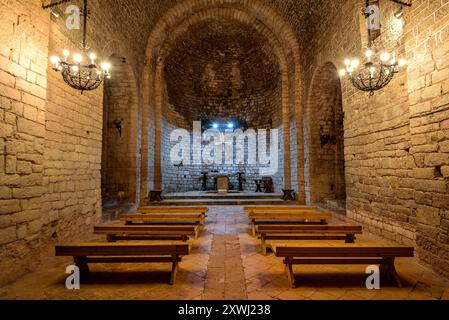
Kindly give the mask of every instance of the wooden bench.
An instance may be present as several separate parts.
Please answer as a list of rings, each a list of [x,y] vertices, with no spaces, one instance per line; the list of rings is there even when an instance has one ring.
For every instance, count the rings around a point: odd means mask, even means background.
[[[94,234],[102,234],[106,235],[109,242],[115,242],[121,240],[177,240],[185,242],[188,241],[190,236],[194,236],[196,238],[198,234],[199,227],[194,225],[191,226],[187,225],[112,225],[106,225],[94,226]]]
[[[267,251],[267,241],[272,240],[343,240],[347,243],[354,243],[356,234],[362,234],[362,226],[354,225],[257,225],[257,232],[261,240],[261,246],[263,255],[266,255]]]
[[[206,223],[205,222],[206,215],[208,211],[208,207],[198,206],[152,206],[150,207],[140,207],[137,211],[138,213],[147,214],[155,214],[160,213],[158,214],[170,213],[174,214],[181,213],[191,213],[193,214],[198,213],[202,214],[203,218],[202,224]]]
[[[288,244],[279,243],[271,245],[276,256],[284,258],[284,262],[288,278],[291,286],[296,288],[293,270],[293,264],[364,264],[366,265],[379,264],[382,277],[386,277],[395,282],[400,287],[402,286],[394,265],[395,258],[400,257],[413,257],[414,248],[391,244],[359,243],[348,244],[340,243],[322,243]]]
[[[74,262],[80,270],[82,279],[89,277],[89,269],[88,264],[93,263],[144,263],[163,262],[172,263],[171,275],[170,280],[170,284],[175,284],[179,261],[181,261],[181,256],[189,254],[189,245],[185,243],[179,242],[143,243],[138,243],[124,242],[122,243],[95,242],[91,243],[77,243],[55,246],[55,252],[56,256],[73,256]]]
[[[244,212],[248,214],[255,213],[269,213],[274,212],[279,213],[298,212],[311,211],[315,211],[318,209],[314,206],[287,206],[283,205],[285,206],[245,206],[244,208]]]
[[[208,211],[208,207],[198,206],[152,206],[148,207],[140,207],[137,212],[144,213],[199,213],[206,214]]]
[[[309,211],[311,212],[291,213],[253,213],[249,215],[250,224],[253,236],[256,236],[257,230],[257,226],[263,224],[287,224],[291,225],[298,224],[296,225],[305,224],[327,224],[332,217],[331,213],[323,212],[319,212]]]
[[[189,214],[178,214],[166,213],[164,214],[127,214],[121,215],[119,219],[124,222],[128,225],[138,224],[157,225],[194,225],[199,227],[202,226],[203,217],[201,213]],[[198,234],[197,232],[196,236],[197,238]]]

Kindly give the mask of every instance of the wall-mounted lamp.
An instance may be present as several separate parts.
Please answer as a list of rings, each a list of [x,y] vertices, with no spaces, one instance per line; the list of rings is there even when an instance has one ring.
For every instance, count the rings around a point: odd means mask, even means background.
[[[59,12],[58,14],[55,10],[51,10],[51,13],[54,18],[58,19],[60,17]]]
[[[179,167],[177,168],[183,167],[183,160],[179,161],[181,162],[176,162],[172,165],[174,165],[174,167]]]
[[[123,119],[117,120],[119,119],[117,119],[113,121],[113,123],[118,132],[121,138],[122,134],[122,131],[124,127],[123,123]]]
[[[401,5],[401,6],[405,6],[410,7],[412,6],[412,2],[414,1],[411,0],[391,0],[389,1],[394,2]]]
[[[322,148],[327,145],[332,145],[336,143],[336,137],[331,135],[320,135],[321,147]]]
[[[395,12],[392,17],[390,21],[390,30],[392,34],[393,35],[397,37],[401,36],[402,35],[405,24],[404,15],[404,7],[401,5],[398,11]]]
[[[404,14],[403,7],[402,5],[398,11],[394,13],[394,17],[397,19],[402,19],[402,18]]]

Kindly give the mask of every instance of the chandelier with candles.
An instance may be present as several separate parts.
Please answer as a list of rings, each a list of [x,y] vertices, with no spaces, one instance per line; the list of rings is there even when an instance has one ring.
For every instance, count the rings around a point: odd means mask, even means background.
[[[380,52],[377,49],[373,48],[370,31],[368,27],[368,35],[369,39],[368,43],[368,47],[365,53],[364,61],[361,62],[358,58],[352,59],[345,59],[344,63],[345,67],[339,71],[340,76],[344,77],[346,76],[357,89],[365,92],[369,92],[371,96],[374,95],[374,92],[383,88],[388,85],[393,78],[395,74],[399,72],[401,68],[405,67],[406,63],[406,59],[398,59],[396,52],[391,53],[386,51]],[[372,13],[369,6],[369,1],[367,3],[365,13],[368,20]]]
[[[62,51],[63,58],[56,56],[51,56],[50,61],[53,65],[53,69],[58,72],[61,72],[63,79],[70,87],[82,91],[80,92],[93,90],[99,87],[104,80],[110,78],[110,64],[104,61],[99,67],[96,62],[97,57],[94,52],[89,52],[90,47],[86,40],[87,27],[87,23],[89,12],[87,0],[84,0],[84,5],[82,13],[83,17],[83,39],[80,48],[81,52],[75,53],[71,56],[70,52],[66,49]]]
[[[374,92],[383,88],[388,85],[393,78],[395,74],[399,72],[400,68],[406,66],[406,61],[403,59],[397,59],[396,53],[383,52],[377,55],[373,49],[369,48],[365,53],[365,60],[362,64],[359,59],[346,59],[344,62],[345,68],[340,70],[340,76],[346,76],[352,82],[353,86],[362,91],[368,92],[374,96]]]

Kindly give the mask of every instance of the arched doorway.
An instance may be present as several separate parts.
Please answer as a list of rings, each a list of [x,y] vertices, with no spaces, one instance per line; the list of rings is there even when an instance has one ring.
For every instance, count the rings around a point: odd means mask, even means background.
[[[296,152],[296,148],[302,147],[302,130],[290,130],[291,120],[302,123],[301,92],[300,58],[298,45],[292,32],[279,16],[266,6],[257,1],[239,1],[225,5],[220,1],[203,0],[199,1],[187,0],[171,10],[166,15],[155,28],[149,39],[148,44],[146,67],[143,71],[143,89],[142,138],[142,181],[141,195],[143,202],[150,188],[160,189],[163,184],[163,170],[164,159],[161,150],[162,146],[164,121],[162,116],[167,92],[164,81],[164,69],[165,61],[176,38],[192,25],[214,18],[221,21],[230,20],[238,21],[243,25],[253,26],[256,32],[267,39],[267,44],[263,50],[274,52],[280,66],[281,89],[282,137],[279,148],[283,150],[282,169],[282,181],[279,187],[289,189],[292,185],[292,177],[297,177],[294,182],[295,186],[303,187],[303,152]],[[295,169],[291,167],[293,151],[298,159]],[[304,199],[303,190],[297,190],[300,201]],[[290,138],[291,134],[297,135],[298,139],[294,140]]]
[[[238,181],[237,172],[245,172],[244,190],[254,190],[254,180],[259,178],[259,164],[220,163],[183,166],[174,166],[169,160],[170,150],[173,145],[168,139],[171,132],[176,128],[191,130],[193,121],[206,122],[213,119],[224,122],[232,121],[234,126],[243,121],[247,127],[254,130],[263,129],[277,129],[282,140],[282,103],[281,72],[277,58],[266,39],[251,26],[230,17],[222,16],[201,20],[188,26],[169,46],[163,69],[163,85],[161,143],[162,171],[162,187],[165,192],[176,192],[201,190],[201,184],[198,180],[202,172],[218,171],[230,175],[230,190],[238,190]],[[283,185],[283,169],[281,164],[272,177],[275,187],[279,193]],[[281,148],[276,155],[282,160],[283,151]],[[246,158],[249,152],[247,147]]]
[[[306,112],[304,130],[305,159],[306,198],[308,203],[321,203],[329,200],[344,201],[346,198],[345,181],[344,146],[344,128],[343,126],[344,116],[342,108],[342,101],[341,86],[336,67],[331,63],[326,63],[317,69],[312,80]]]
[[[111,64],[111,71],[113,76],[105,81],[104,88],[103,117],[103,131],[101,179],[101,183],[102,199],[122,203],[136,203],[138,190],[137,186],[140,172],[138,165],[138,122],[137,93],[136,86],[132,69],[126,58],[116,55],[112,55],[109,60]]]

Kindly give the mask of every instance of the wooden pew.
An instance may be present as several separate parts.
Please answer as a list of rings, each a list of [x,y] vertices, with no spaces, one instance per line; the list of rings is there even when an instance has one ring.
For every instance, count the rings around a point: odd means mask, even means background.
[[[298,212],[311,211],[315,211],[318,209],[314,206],[286,206],[278,205],[276,206],[245,206],[244,208],[244,212],[248,214],[255,213],[267,213],[274,212],[279,213]]]
[[[107,225],[94,226],[94,234],[104,234],[109,242],[115,242],[119,240],[177,240],[185,242],[188,241],[190,236],[198,237],[198,233],[199,227],[195,225],[116,225],[113,224]]]
[[[181,256],[189,254],[189,245],[181,242],[142,243],[123,242],[121,243],[95,242],[90,243],[78,243],[59,245],[55,246],[55,252],[56,256],[72,256],[76,265],[79,267],[82,279],[89,276],[89,269],[88,264],[93,263],[138,263],[161,262],[166,262],[172,264],[170,284],[175,284],[179,261],[181,261]]]
[[[208,207],[198,206],[152,206],[148,207],[140,207],[137,212],[144,213],[199,213],[206,214],[208,211]]]
[[[414,248],[410,247],[391,244],[361,243],[354,243],[350,244],[340,243],[317,243],[289,244],[277,243],[272,246],[275,256],[284,258],[284,262],[288,278],[291,286],[296,287],[295,282],[293,268],[293,264],[367,264],[365,265],[380,264],[381,277],[386,277],[395,282],[400,288],[402,285],[394,265],[395,258],[402,257],[413,257]]]
[[[197,213],[201,213],[203,217],[202,225],[203,223],[204,225],[205,221],[206,215],[208,211],[208,207],[200,206],[152,206],[148,207],[142,207],[138,208],[137,212],[140,213],[145,214],[152,213],[150,214],[161,213],[193,213],[193,214]]]
[[[291,213],[253,213],[249,216],[252,235],[255,236],[257,232],[257,226],[263,224],[287,224],[291,225],[298,224],[311,224],[315,223],[323,224],[327,224],[332,217],[332,213],[309,211],[311,212]]]
[[[119,219],[124,222],[128,225],[138,224],[157,225],[181,225],[179,224],[202,226],[201,222],[203,221],[203,217],[201,213],[187,214],[182,214],[166,213],[164,214],[127,214],[121,215]],[[198,234],[197,232],[196,236],[197,238]]]
[[[201,214],[203,219],[202,218],[201,224],[204,225],[207,212],[208,212],[208,208],[206,207],[169,207],[159,206],[157,207],[142,207],[137,210],[137,213],[144,214]]]
[[[270,240],[343,240],[347,243],[354,243],[356,234],[362,234],[362,226],[356,225],[257,225],[257,232],[261,240],[261,246],[263,255],[266,255],[267,251],[267,241]]]

